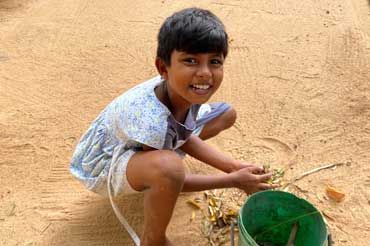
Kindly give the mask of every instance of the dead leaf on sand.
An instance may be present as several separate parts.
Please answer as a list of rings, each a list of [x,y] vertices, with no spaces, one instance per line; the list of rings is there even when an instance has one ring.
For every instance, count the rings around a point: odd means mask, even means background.
[[[336,202],[340,202],[344,199],[345,195],[345,193],[331,186],[329,186],[326,188],[326,192],[328,196],[328,197],[336,201]]]

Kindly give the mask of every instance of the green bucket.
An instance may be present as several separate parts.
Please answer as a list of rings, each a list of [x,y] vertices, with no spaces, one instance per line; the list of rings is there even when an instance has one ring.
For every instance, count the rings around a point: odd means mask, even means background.
[[[254,194],[248,198],[239,213],[238,219],[239,229],[239,246],[257,246],[261,245],[278,246],[286,246],[290,236],[293,227],[296,223],[298,227],[294,244],[296,246],[325,246],[328,235],[327,230],[321,214],[314,206],[305,200],[301,199],[290,193],[279,191],[262,191]]]

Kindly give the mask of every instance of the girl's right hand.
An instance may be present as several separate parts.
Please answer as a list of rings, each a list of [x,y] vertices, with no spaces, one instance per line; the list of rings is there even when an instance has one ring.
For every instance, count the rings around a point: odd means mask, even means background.
[[[261,173],[260,168],[256,167],[246,167],[229,174],[233,177],[232,178],[233,186],[240,189],[244,190],[247,194],[251,194],[259,191],[271,189],[279,187],[279,185],[275,184],[268,184],[267,181],[272,177],[272,173]]]

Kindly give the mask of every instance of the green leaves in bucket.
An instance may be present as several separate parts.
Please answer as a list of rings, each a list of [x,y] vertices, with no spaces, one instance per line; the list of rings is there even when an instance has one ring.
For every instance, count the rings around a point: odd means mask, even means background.
[[[297,222],[301,219],[310,216],[315,215],[319,213],[319,211],[316,211],[312,212],[298,216],[294,218],[290,219],[287,220],[272,226],[268,228],[260,233],[259,233],[254,236],[254,240],[255,240],[259,237],[268,232],[271,231],[276,228],[284,225],[294,223],[292,222]]]

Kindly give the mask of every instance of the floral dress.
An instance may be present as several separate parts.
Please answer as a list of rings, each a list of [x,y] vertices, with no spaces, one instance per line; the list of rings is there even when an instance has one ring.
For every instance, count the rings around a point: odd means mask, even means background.
[[[217,117],[229,109],[229,105],[225,103],[198,104],[192,105],[183,124],[177,121],[166,106],[159,101],[155,94],[155,88],[164,82],[157,76],[130,89],[111,102],[92,123],[77,145],[71,160],[70,172],[90,190],[103,195],[108,195],[107,186],[108,174],[112,174],[110,180],[114,196],[127,192],[134,192],[127,182],[126,173],[127,164],[132,155],[141,150],[144,144],[156,149],[166,149],[175,151],[181,154],[179,147],[184,144],[191,134],[199,134],[204,124]]]

